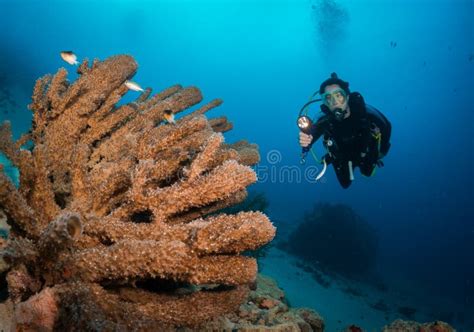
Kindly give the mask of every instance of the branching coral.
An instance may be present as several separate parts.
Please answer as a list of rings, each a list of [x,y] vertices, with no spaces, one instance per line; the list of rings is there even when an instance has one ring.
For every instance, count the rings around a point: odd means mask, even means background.
[[[275,229],[266,216],[259,212],[243,212],[233,215],[215,213],[246,198],[246,187],[256,181],[256,174],[249,166],[259,161],[256,146],[244,142],[226,145],[221,133],[232,128],[225,118],[207,120],[204,113],[221,104],[222,100],[215,100],[185,115],[174,124],[165,122],[165,112],[179,113],[202,101],[198,88],[175,85],[153,96],[148,88],[135,101],[118,106],[118,102],[127,91],[124,82],[135,74],[138,66],[131,56],[115,56],[104,61],[84,62],[78,68],[79,78],[70,84],[65,69],[60,69],[54,76],[48,75],[37,81],[30,107],[34,113],[32,131],[14,143],[8,123],[0,128],[0,149],[20,171],[20,185],[17,189],[4,174],[0,174],[0,209],[4,211],[11,226],[11,237],[3,252],[3,257],[10,267],[7,277],[10,297],[14,302],[17,328],[35,327],[49,329],[148,329],[199,324],[208,319],[237,309],[248,293],[248,285],[255,281],[257,270],[256,260],[239,254],[243,251],[257,249],[274,238]],[[20,147],[29,139],[34,143],[31,151]]]
[[[259,275],[256,284],[256,288],[251,291],[246,303],[242,304],[237,312],[226,315],[213,320],[203,326],[202,331],[242,331],[246,332],[255,331],[307,331],[320,332],[324,331],[325,324],[323,319],[313,310],[306,308],[293,308],[289,307],[284,293],[277,285],[275,281],[265,276]]]

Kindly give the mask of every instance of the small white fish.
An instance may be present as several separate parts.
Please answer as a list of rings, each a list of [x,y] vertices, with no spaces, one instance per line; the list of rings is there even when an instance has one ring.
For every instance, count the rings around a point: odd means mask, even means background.
[[[76,55],[71,51],[62,51],[60,54],[62,59],[66,62],[71,65],[77,65],[78,63]]]
[[[164,111],[164,117],[167,122],[171,124],[176,124],[174,117],[174,114],[171,109],[170,111],[169,109]]]
[[[137,91],[141,92],[145,90],[142,88],[136,83],[132,81],[127,80],[126,82],[125,80],[125,84],[127,88],[134,91]]]

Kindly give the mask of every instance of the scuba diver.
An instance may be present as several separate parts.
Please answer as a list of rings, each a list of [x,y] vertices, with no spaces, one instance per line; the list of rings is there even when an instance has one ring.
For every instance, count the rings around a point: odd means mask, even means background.
[[[349,83],[339,79],[336,73],[332,73],[330,78],[324,81],[320,86],[319,91],[314,94],[309,102],[304,105],[300,112],[298,120],[298,126],[300,130],[299,141],[303,149],[302,163],[310,150],[317,161],[319,161],[311,149],[312,145],[322,136],[323,144],[327,151],[321,161],[323,169],[316,179],[321,178],[329,164],[332,164],[339,182],[343,188],[348,188],[354,179],[354,168],[358,167],[363,175],[370,176],[374,174],[376,167],[383,167],[382,158],[387,155],[390,148],[391,124],[385,116],[375,108],[365,103],[361,93],[349,91]],[[315,123],[306,115],[309,105],[322,100],[321,110],[323,114]],[[312,100],[318,93],[321,99]]]

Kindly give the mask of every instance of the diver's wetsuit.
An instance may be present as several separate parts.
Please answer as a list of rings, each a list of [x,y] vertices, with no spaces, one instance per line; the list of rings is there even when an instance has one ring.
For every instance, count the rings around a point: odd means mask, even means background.
[[[352,181],[350,177],[349,162],[351,160],[353,168],[358,167],[363,175],[370,176],[381,157],[385,156],[388,152],[390,148],[391,124],[382,113],[370,105],[366,105],[362,96],[357,91],[350,94],[349,101],[350,115],[347,119],[339,120],[335,119],[325,104],[321,106],[324,115],[313,125],[311,132],[313,139],[311,145],[323,136],[328,153],[325,157],[326,162],[333,164],[338,179],[343,188],[348,188]],[[379,142],[374,136],[374,128],[380,129],[381,138]],[[365,153],[364,157],[360,153]]]

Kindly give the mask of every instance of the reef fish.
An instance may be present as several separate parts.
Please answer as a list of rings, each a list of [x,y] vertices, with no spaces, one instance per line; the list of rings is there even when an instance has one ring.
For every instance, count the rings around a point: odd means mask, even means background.
[[[76,65],[78,64],[77,57],[72,51],[61,51],[60,54],[61,58],[66,62],[71,65]]]
[[[138,91],[141,92],[145,90],[142,88],[136,83],[132,81],[127,80],[126,82],[125,80],[125,84],[129,90]]]
[[[167,122],[171,124],[175,124],[174,113],[172,112],[173,111],[168,109],[164,111],[164,117]]]

